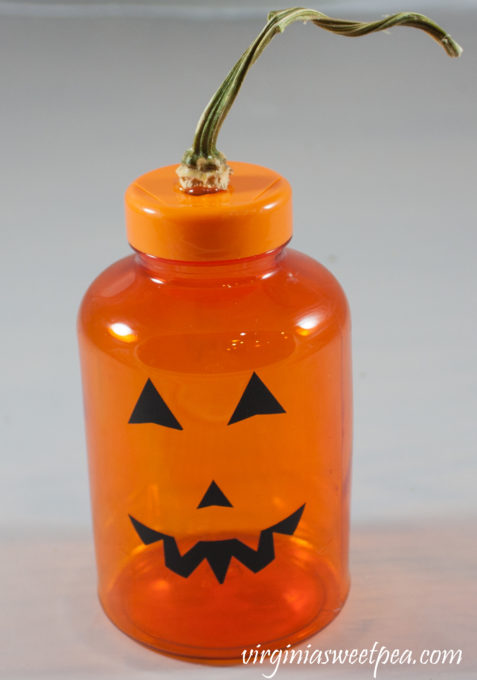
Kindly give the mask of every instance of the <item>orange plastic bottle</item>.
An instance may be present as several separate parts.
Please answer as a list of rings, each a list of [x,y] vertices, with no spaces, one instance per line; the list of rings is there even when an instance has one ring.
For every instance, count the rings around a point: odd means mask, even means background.
[[[300,641],[326,625],[341,609],[348,591],[348,534],[351,434],[350,318],[345,295],[334,277],[316,261],[287,247],[292,231],[290,186],[279,174],[258,166],[233,162],[232,184],[227,192],[192,197],[179,189],[173,165],[144,175],[129,187],[126,198],[128,236],[135,253],[112,265],[94,281],[84,298],[78,318],[100,603],[109,617],[123,632],[158,650],[194,659],[239,659],[245,648],[276,648]]]
[[[270,12],[266,26],[240,58],[211,99],[198,122],[193,142],[180,164],[149,172],[130,186],[125,197],[128,241],[136,252],[103,272],[87,291],[78,317],[100,603],[107,614],[122,631],[157,650],[192,659],[213,660],[240,659],[243,650],[257,647],[273,649],[299,642],[329,623],[342,608],[349,588],[348,561],[351,434],[350,318],[345,295],[334,277],[316,261],[286,247],[292,235],[291,188],[279,174],[255,165],[234,162],[230,187],[230,167],[216,145],[217,135],[247,73],[270,40],[298,20],[350,38],[405,24],[426,31],[454,58],[463,51],[447,32],[422,14],[403,12],[371,23],[334,19],[304,7]]]

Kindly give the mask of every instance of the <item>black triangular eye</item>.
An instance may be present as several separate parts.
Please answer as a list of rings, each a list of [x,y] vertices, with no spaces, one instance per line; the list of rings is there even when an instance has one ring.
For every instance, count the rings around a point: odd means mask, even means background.
[[[231,424],[249,418],[255,415],[268,414],[285,413],[285,409],[280,404],[261,380],[254,372],[228,424]]]
[[[150,379],[148,379],[141,393],[131,416],[129,420],[129,424],[152,423],[175,429],[182,430],[182,427],[175,417],[158,392]]]

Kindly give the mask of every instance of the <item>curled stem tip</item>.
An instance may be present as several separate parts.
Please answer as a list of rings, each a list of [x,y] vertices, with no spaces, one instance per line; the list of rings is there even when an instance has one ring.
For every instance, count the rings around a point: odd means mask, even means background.
[[[438,25],[426,16],[413,12],[401,12],[373,22],[362,22],[331,18],[316,10],[297,7],[270,12],[266,24],[254,41],[242,55],[213,96],[201,116],[197,125],[192,147],[186,151],[177,172],[181,187],[189,193],[209,193],[227,189],[231,171],[223,154],[217,150],[216,145],[218,133],[238,93],[248,71],[275,35],[282,32],[291,24],[297,21],[310,22],[323,29],[347,37],[357,37],[389,29],[395,26],[408,26],[422,30],[439,42],[450,57],[459,57],[463,49]]]

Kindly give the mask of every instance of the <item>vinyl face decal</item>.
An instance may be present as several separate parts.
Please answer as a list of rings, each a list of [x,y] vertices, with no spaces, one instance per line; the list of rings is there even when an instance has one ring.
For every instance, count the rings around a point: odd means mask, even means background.
[[[129,420],[129,424],[152,423],[175,429],[182,430],[181,426],[164,401],[158,392],[150,379],[148,379],[143,389],[132,414]]]
[[[275,525],[261,531],[257,550],[253,549],[238,539],[200,541],[181,556],[175,538],[151,529],[130,516],[131,521],[144,544],[148,545],[155,542],[164,541],[165,566],[182,577],[188,577],[205,558],[209,564],[219,583],[223,583],[232,557],[234,557],[246,567],[255,573],[263,569],[275,559],[273,533],[293,535],[299,522],[304,509],[304,505],[294,513]]]
[[[209,507],[212,506],[233,507],[229,500],[227,498],[215,482],[216,481],[212,481],[210,485],[199,504],[197,508]]]
[[[147,526],[129,514],[130,519],[141,541],[146,545],[163,541],[164,547],[165,566],[182,577],[189,577],[204,559],[208,562],[219,583],[224,582],[232,556],[252,572],[257,573],[263,569],[275,559],[274,541],[273,534],[293,535],[301,518],[305,504],[274,525],[263,529],[260,533],[257,550],[252,548],[237,538],[222,540],[199,541],[185,553],[181,555],[175,538]],[[284,414],[285,410],[255,372],[253,374],[227,424],[231,425],[254,416],[276,414]],[[150,379],[148,379],[140,395],[129,420],[129,424],[153,423],[160,426],[181,430],[182,426],[167,405]],[[218,484],[212,479],[196,509],[214,506],[232,508],[232,504]]]
[[[286,413],[283,408],[257,375],[254,372],[234,412],[229,421],[228,425],[249,418],[255,415],[265,414]]]

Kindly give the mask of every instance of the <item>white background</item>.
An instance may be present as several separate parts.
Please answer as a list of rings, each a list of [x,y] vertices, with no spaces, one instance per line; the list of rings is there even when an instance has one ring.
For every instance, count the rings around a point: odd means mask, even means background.
[[[475,678],[476,532],[476,206],[477,136],[476,55],[477,3],[462,2],[414,2],[413,9],[427,12],[465,46],[462,60],[450,60],[439,46],[421,32],[399,27],[389,33],[350,41],[298,24],[276,39],[251,72],[219,139],[221,149],[232,159],[260,163],[283,173],[294,185],[295,246],[322,261],[344,285],[352,308],[355,410],[352,560],[353,587],[349,602],[336,621],[311,641],[313,648],[370,647],[376,639],[389,647],[463,648],[465,662],[459,667],[384,668],[382,678]],[[1,563],[0,672],[4,678],[156,678],[167,672],[179,677],[261,677],[259,668],[203,668],[161,657],[129,640],[106,621],[96,601],[79,370],[75,334],[75,313],[85,288],[102,269],[128,252],[123,223],[123,192],[136,176],[155,167],[179,161],[192,136],[199,113],[227,71],[261,28],[269,3],[246,1],[240,5],[210,0],[205,3],[103,2],[93,3],[0,2],[0,87],[2,336],[1,371],[2,472],[0,481],[2,557]],[[324,1],[318,9],[346,18],[369,19],[406,8],[396,2]],[[280,669],[279,676],[371,678],[370,668],[296,668]]]

